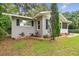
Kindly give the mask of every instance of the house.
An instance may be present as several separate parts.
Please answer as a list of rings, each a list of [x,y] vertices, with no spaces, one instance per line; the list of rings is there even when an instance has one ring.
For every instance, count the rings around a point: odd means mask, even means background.
[[[20,36],[22,34],[26,35],[24,36],[37,35],[42,36],[46,35],[50,36],[50,28],[51,30],[49,19],[50,21],[51,14],[50,16],[51,11],[43,11],[41,12],[37,13],[39,14],[35,14],[37,15],[33,17],[23,16],[12,14],[8,14],[4,13],[2,14],[10,16],[12,23],[12,33],[11,31],[12,35],[11,34],[12,38],[16,38]],[[59,16],[60,22],[60,33],[63,34],[64,33],[68,33],[68,27],[71,22],[72,21],[67,20],[60,12]]]

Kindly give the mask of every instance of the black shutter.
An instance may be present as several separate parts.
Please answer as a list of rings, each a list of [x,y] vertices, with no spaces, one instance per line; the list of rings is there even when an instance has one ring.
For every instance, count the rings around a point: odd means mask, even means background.
[[[16,25],[19,26],[20,24],[19,19],[16,19]]]
[[[40,21],[38,21],[38,29],[40,29]]]
[[[48,29],[48,19],[46,19],[46,29]]]
[[[32,26],[34,26],[34,21],[32,21]]]

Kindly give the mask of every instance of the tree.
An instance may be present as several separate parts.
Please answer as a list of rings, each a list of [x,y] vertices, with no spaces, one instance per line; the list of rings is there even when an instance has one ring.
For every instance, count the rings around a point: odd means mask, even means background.
[[[7,36],[8,34],[5,30],[0,27],[0,38],[2,38]],[[0,40],[1,40],[2,39],[0,39]]]
[[[2,4],[2,5],[4,8],[3,12],[8,13],[17,13],[19,9],[18,10],[18,5],[14,3],[4,3],[6,4]]]
[[[11,34],[11,21],[9,17],[8,16],[0,15],[0,27],[5,31],[10,34]]]
[[[60,32],[59,19],[59,15],[58,8],[56,3],[52,3],[51,6],[51,16],[50,20],[51,28],[51,35],[53,40],[55,40],[55,37],[59,36]]]
[[[71,12],[66,12],[62,14],[69,20],[73,22],[69,25],[69,29],[79,29],[79,11],[75,11]]]
[[[2,4],[0,4],[0,16],[2,14],[3,8]]]
[[[35,16],[35,14],[41,11],[44,11],[48,9],[47,5],[42,3],[5,3],[7,4],[2,4],[2,5],[4,9],[3,11],[6,13],[11,13],[12,14],[13,13],[23,15],[31,16]]]
[[[10,33],[11,23],[10,18],[7,16],[2,15],[2,11],[3,13],[5,9],[5,5],[8,5],[6,4],[0,4],[0,27],[6,32]],[[7,12],[7,11],[6,10],[6,12]]]
[[[1,26],[2,24],[3,26],[3,22],[1,21],[2,15],[2,13],[4,9],[2,5],[3,4],[0,4],[0,38],[2,38],[8,35],[8,34]],[[3,19],[2,18],[2,20],[3,20]]]
[[[33,3],[28,5],[30,5],[30,11],[28,12],[28,16],[34,16],[38,13],[42,11],[44,11],[48,10],[48,8],[46,4],[42,3]]]

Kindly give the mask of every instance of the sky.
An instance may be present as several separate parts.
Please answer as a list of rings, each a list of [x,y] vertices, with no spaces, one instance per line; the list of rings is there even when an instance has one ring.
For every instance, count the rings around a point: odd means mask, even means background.
[[[68,4],[70,3],[64,3],[66,4],[59,3],[58,6],[59,10],[63,12],[70,12],[74,11],[79,10],[79,3],[74,3]]]
[[[64,12],[70,12],[74,11],[79,10],[79,3],[59,3],[57,4],[58,6],[59,11]],[[50,4],[48,4],[48,7],[50,7]]]
[[[64,12],[70,12],[79,10],[79,3],[57,3],[57,4],[59,11],[63,13]],[[20,5],[20,11],[24,11],[23,5],[22,8]],[[49,4],[48,2],[47,5],[50,9],[51,5],[50,2]]]

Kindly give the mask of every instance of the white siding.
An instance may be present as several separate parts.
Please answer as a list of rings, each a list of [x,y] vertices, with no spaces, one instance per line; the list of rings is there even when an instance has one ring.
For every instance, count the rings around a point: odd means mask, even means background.
[[[61,21],[61,27],[60,31],[61,35],[63,33],[68,33],[68,23],[67,25],[67,29],[62,28],[62,24],[63,25]]]
[[[18,18],[12,18],[12,36],[13,38],[17,38],[19,35],[20,34],[23,32],[24,32],[24,34],[28,36],[32,33],[36,34],[35,33],[35,27],[26,27],[20,26],[16,26],[16,19]],[[20,17],[19,19],[21,19]]]
[[[36,33],[38,30],[38,32],[41,37],[42,33],[42,17],[38,18],[35,22],[35,27]],[[38,29],[38,21],[40,21],[40,29]]]
[[[60,33],[68,33],[68,29],[62,29],[61,28]]]
[[[41,36],[45,35],[49,35],[50,37],[50,29],[46,29],[46,19],[50,20],[50,14],[46,14],[48,15],[44,15],[36,20],[35,19],[34,26],[32,27],[26,27],[20,26],[16,26],[16,20],[17,18],[13,17],[12,20],[12,36],[13,38],[17,38],[19,35],[19,33],[20,35],[23,31],[25,35],[28,36],[32,34],[32,33],[35,34],[37,30],[38,30],[38,31]],[[62,26],[62,22],[61,25],[60,33],[68,33],[68,27],[67,29],[63,29]],[[36,24],[38,24],[38,20],[40,20],[40,29],[38,29],[38,25]],[[22,20],[24,18],[18,18],[18,19]]]
[[[42,28],[43,32],[42,35],[50,35],[50,33],[49,29],[46,29],[46,19],[50,20],[50,19],[49,15],[45,15],[47,16],[43,16],[42,21]]]
[[[42,35],[49,35],[49,37],[51,33],[50,32],[50,28],[48,29],[46,29],[46,19],[50,20],[50,14],[49,14],[45,16],[43,16],[42,21],[42,31],[43,31]],[[68,26],[67,24],[67,29],[63,29],[62,26],[62,21],[61,23],[60,21],[61,25],[60,33],[68,33]],[[50,27],[50,22],[49,25]]]

